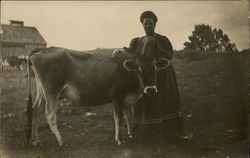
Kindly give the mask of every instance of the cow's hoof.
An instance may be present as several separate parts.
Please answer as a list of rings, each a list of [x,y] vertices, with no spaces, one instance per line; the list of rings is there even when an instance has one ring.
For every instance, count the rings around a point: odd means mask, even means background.
[[[193,133],[190,133],[190,134],[179,137],[184,140],[191,140],[193,137]]]
[[[177,146],[173,144],[170,144],[168,147],[169,149],[173,151],[173,150],[177,149]]]
[[[36,147],[41,145],[41,142],[38,140],[31,140],[31,143],[30,143],[32,147]]]
[[[59,147],[62,147],[63,146],[63,142],[61,141],[58,142]]]
[[[120,140],[117,140],[117,145],[119,146],[123,146],[121,145],[125,143]]]
[[[128,137],[129,139],[134,140],[134,136],[131,134],[129,134]]]
[[[120,146],[122,145],[122,142],[121,141],[117,141],[117,145]]]

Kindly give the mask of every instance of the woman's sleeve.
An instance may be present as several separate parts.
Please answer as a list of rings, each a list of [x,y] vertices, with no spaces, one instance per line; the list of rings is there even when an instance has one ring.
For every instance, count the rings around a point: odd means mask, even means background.
[[[173,49],[172,45],[168,39],[167,37],[163,36],[159,36],[158,40],[157,41],[157,50],[158,48],[157,53],[158,57],[164,57],[169,59],[170,61],[173,57]]]
[[[130,42],[129,48],[125,47],[123,47],[124,50],[130,53],[135,54],[136,54],[136,51],[140,38],[133,38]]]
[[[135,52],[134,51],[129,48],[131,47],[123,47],[124,50],[129,53],[135,54]]]

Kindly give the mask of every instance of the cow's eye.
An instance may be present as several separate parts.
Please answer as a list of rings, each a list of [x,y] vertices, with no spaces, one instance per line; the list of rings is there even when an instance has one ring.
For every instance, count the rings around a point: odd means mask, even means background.
[[[138,68],[138,64],[137,64],[134,62],[129,62],[125,65],[128,67],[129,67],[129,68],[134,70]]]
[[[169,66],[170,62],[168,59],[164,58],[160,58],[155,64],[155,66],[157,70],[161,70],[165,69]]]

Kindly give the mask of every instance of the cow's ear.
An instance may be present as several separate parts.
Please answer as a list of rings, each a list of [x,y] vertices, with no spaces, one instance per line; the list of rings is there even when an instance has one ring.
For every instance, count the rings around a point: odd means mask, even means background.
[[[129,60],[125,60],[123,64],[124,68],[128,71],[134,71],[138,70],[139,64],[138,60],[128,59]]]
[[[167,58],[161,58],[157,60],[155,64],[155,66],[157,70],[161,70],[165,69],[169,66],[170,62]]]

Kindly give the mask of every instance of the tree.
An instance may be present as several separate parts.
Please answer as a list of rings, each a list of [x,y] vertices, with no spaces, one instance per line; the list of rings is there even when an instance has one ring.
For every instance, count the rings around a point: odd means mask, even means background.
[[[220,29],[215,29],[217,28],[212,29],[212,27],[208,25],[204,24],[199,24],[201,25],[195,25],[194,31],[192,31],[192,35],[188,37],[188,38],[190,42],[185,42],[184,45],[185,46],[184,49],[198,50],[216,52],[238,52],[238,51],[235,44],[234,43],[230,43],[230,40],[227,34],[224,34],[222,30]]]

